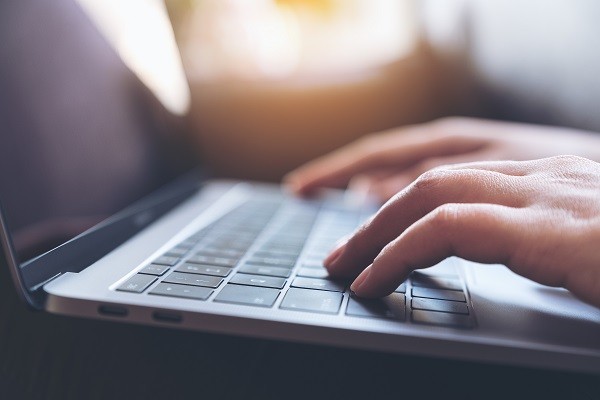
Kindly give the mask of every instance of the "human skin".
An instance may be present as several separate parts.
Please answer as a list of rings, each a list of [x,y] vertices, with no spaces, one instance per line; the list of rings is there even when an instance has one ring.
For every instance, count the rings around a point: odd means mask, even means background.
[[[401,184],[400,189],[378,212],[374,217],[356,231],[352,237],[336,248],[324,262],[332,276],[357,277],[350,288],[360,297],[379,297],[389,294],[415,269],[429,267],[452,255],[483,263],[502,263],[520,275],[546,285],[564,287],[583,300],[600,307],[600,253],[597,249],[600,242],[600,163],[576,156],[556,156],[529,161],[490,161],[466,163],[435,167],[420,175],[406,186],[404,179],[412,179],[403,168],[395,169],[395,185]],[[507,158],[534,157],[543,152],[576,150],[592,154],[590,147],[597,138],[575,131],[569,140],[568,131],[549,129],[555,141],[541,135],[547,128],[526,126],[536,138],[526,137],[529,146],[524,147],[516,131],[507,133],[506,140],[486,147],[499,157],[505,152]],[[371,163],[364,160],[359,168],[349,159],[355,149],[346,149],[295,173],[300,174],[331,162],[341,167],[332,175],[320,177],[307,186],[294,187],[299,194],[308,193],[322,186],[344,185]],[[486,145],[478,149],[447,156],[458,160],[461,155],[472,155],[485,149]],[[391,159],[383,162],[375,156],[378,165],[394,166]],[[392,145],[378,147],[392,153]],[[420,160],[411,165],[423,165]],[[509,124],[516,128],[521,125]]]
[[[434,169],[422,175],[413,183],[392,198],[346,242],[337,247],[324,262],[331,276],[357,277],[350,288],[360,297],[380,297],[389,294],[404,281],[412,270],[432,266],[450,256],[457,256],[477,262],[503,264],[518,274],[545,285],[564,287],[583,300],[600,307],[600,179],[600,164],[574,156],[559,156],[539,160],[520,162],[485,162],[461,164]]]
[[[423,173],[438,166],[459,163],[492,160],[529,160],[565,154],[577,155],[600,162],[600,135],[579,130],[468,118],[450,117],[423,124],[408,126],[368,135],[332,153],[308,163],[287,175],[284,181],[298,195],[307,195],[323,187],[350,187],[355,190],[365,192],[383,202],[411,183]]]

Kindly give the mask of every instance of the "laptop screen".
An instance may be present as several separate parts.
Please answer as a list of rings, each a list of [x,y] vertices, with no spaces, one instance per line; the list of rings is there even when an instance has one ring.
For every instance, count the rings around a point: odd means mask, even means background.
[[[38,256],[73,238],[167,182],[181,170],[181,155],[170,152],[166,144],[172,142],[173,134],[164,122],[166,112],[123,62],[79,7],[71,1],[60,0],[56,2],[5,2],[0,8],[0,73],[0,202],[18,259],[22,263]],[[33,24],[25,20],[35,15],[44,15]]]

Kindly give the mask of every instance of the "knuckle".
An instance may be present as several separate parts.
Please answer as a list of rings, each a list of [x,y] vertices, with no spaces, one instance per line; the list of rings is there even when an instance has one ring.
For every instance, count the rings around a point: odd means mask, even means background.
[[[419,206],[423,212],[439,202],[439,198],[444,196],[444,191],[443,186],[447,183],[449,175],[446,170],[440,169],[430,170],[422,174],[414,181],[410,190],[410,195],[414,196],[414,200]]]
[[[574,155],[559,155],[550,158],[550,162],[560,167],[567,167],[573,165],[580,165],[584,163],[588,162],[588,160],[582,157]]]
[[[444,232],[451,228],[455,227],[460,219],[461,209],[460,204],[448,203],[442,205],[438,207],[430,213],[429,223],[433,225],[436,229],[440,229]]]
[[[442,204],[449,200],[451,201],[458,196],[461,198],[484,188],[501,188],[504,184],[498,181],[498,179],[482,171],[476,170],[470,170],[450,169],[445,166],[440,166],[429,170],[419,176],[413,183],[411,189],[411,195],[415,196],[417,201],[425,206],[428,204]],[[457,188],[461,188],[460,195]]]
[[[580,178],[590,171],[590,167],[593,162],[582,157],[571,155],[559,155],[543,160],[539,160],[539,164],[536,166],[537,172],[532,174],[544,177],[548,177],[564,181],[575,180]]]
[[[430,177],[422,177],[423,175],[436,168],[438,166],[434,166],[428,162],[423,161],[419,163],[410,169],[407,174],[410,178],[412,183],[416,186],[417,191],[420,190],[422,185],[429,187],[428,186],[428,182],[431,183],[430,179],[434,179]],[[424,178],[425,182],[422,182]]]
[[[430,170],[426,171],[417,177],[413,184],[414,189],[419,195],[423,195],[425,196],[439,187],[442,183],[446,181],[449,177],[448,171],[441,168]]]

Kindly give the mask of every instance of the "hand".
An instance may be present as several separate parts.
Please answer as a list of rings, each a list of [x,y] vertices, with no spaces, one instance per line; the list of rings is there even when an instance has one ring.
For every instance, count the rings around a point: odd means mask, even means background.
[[[545,285],[565,287],[578,297],[600,307],[600,163],[573,156],[561,156],[532,161],[478,162],[443,167],[427,172],[385,204],[373,218],[359,229],[346,243],[336,248],[324,262],[331,276],[358,276],[350,288],[360,297],[378,297],[389,294],[404,281],[412,270],[432,266],[450,256],[458,256],[475,262],[504,264],[514,272]]]
[[[413,181],[424,172],[441,165],[488,160],[529,160],[564,154],[573,154],[600,161],[600,136],[570,129],[461,118],[447,118],[429,123],[401,128],[368,136],[304,166],[289,174],[285,180],[289,187],[298,194],[306,195],[322,187],[344,187],[348,185],[355,190],[366,192],[384,202]]]

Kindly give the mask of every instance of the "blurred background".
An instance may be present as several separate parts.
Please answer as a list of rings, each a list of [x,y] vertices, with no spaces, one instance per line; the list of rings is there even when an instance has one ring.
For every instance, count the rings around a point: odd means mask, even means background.
[[[408,60],[410,54],[419,51],[415,4],[410,0],[213,0],[101,0],[78,0],[86,12],[117,50],[125,62],[171,112],[185,116],[194,149],[216,176],[277,181],[292,168],[365,134],[408,123],[426,121],[440,113],[434,106],[436,82],[419,80],[420,76],[431,76],[430,65]]]

